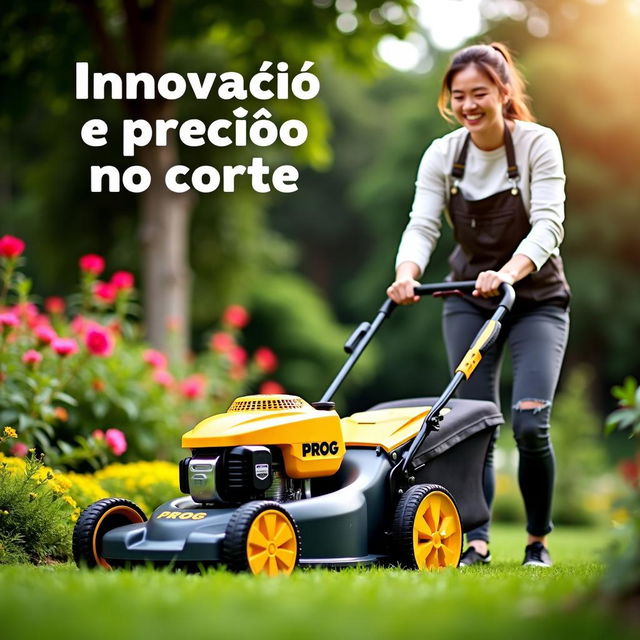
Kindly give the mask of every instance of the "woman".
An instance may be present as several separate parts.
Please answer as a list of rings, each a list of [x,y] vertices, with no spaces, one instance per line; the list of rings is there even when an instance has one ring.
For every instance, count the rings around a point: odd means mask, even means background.
[[[447,298],[444,306],[443,327],[450,368],[454,368],[495,306],[500,283],[514,284],[517,295],[515,306],[504,322],[500,339],[483,358],[472,377],[460,387],[460,397],[499,402],[498,388],[503,349],[508,344],[513,362],[512,422],[519,453],[518,477],[526,511],[528,536],[523,565],[548,567],[552,564],[545,540],[552,529],[551,506],[554,477],[554,457],[549,434],[549,416],[567,341],[569,291],[558,250],[563,237],[565,179],[559,142],[554,132],[533,122],[521,78],[505,45],[497,43],[467,47],[456,54],[444,76],[438,106],[446,120],[451,114],[462,127],[433,142],[425,152],[419,168],[410,220],[402,237],[396,261],[396,279],[386,292],[398,305],[417,302],[412,290],[425,268],[439,236],[442,210],[446,210],[457,244],[449,259],[452,280],[475,280],[476,287],[471,296]],[[489,523],[467,533],[468,547],[463,554],[460,565],[489,564]],[[494,495],[493,442],[485,466],[484,491],[490,505]]]

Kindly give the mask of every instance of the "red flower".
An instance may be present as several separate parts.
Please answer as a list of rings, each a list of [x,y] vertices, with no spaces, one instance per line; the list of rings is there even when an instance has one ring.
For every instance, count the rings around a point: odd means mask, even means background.
[[[166,355],[161,352],[157,350],[151,349],[146,349],[142,355],[143,361],[151,366],[156,369],[165,369],[167,365],[167,359]]]
[[[249,322],[250,316],[246,309],[239,305],[231,305],[224,311],[222,319],[223,323],[232,327],[240,329],[246,326]]]
[[[44,307],[47,312],[51,314],[60,314],[64,313],[66,307],[64,299],[62,297],[52,296],[45,299],[44,303]]]
[[[92,324],[90,328],[88,329],[84,339],[86,347],[91,354],[100,357],[108,357],[113,353],[114,345],[114,341],[110,332],[105,328],[97,324]]]
[[[635,459],[628,459],[622,461],[619,465],[619,471],[623,478],[628,482],[630,486],[636,489],[640,487],[640,464]]]
[[[266,347],[259,347],[254,354],[254,360],[258,368],[265,373],[271,373],[277,369],[278,365],[278,360],[274,352],[270,349]]]
[[[245,349],[239,346],[235,346],[226,353],[229,362],[234,366],[242,366],[246,364],[247,360],[247,353]]]
[[[21,255],[25,248],[25,243],[20,239],[16,237],[8,235],[5,235],[0,238],[0,256],[7,258],[15,258]]]
[[[271,380],[267,380],[260,385],[259,392],[261,394],[269,394],[267,395],[276,394],[281,394],[285,393],[285,389],[278,382]]]
[[[125,271],[117,271],[112,275],[110,283],[117,291],[127,291],[133,289],[135,280],[133,275],[129,272]]]
[[[99,392],[103,392],[106,387],[106,385],[104,381],[98,378],[94,378],[91,383],[92,388],[96,391]]]
[[[230,351],[235,345],[235,341],[232,335],[228,333],[224,332],[216,332],[211,336],[210,343],[210,347],[214,352],[224,353]]]
[[[19,326],[20,320],[17,314],[12,311],[7,311],[9,312],[0,313],[0,327],[5,328],[13,328]]]
[[[200,398],[204,396],[206,387],[206,378],[201,374],[195,374],[183,380],[180,384],[180,392],[185,398],[192,399]]]
[[[79,266],[82,271],[96,276],[102,273],[105,267],[105,261],[101,256],[94,254],[89,254],[82,256],[79,260]]]
[[[27,445],[20,442],[16,442],[11,446],[10,451],[11,455],[20,458],[25,457],[29,449]]]
[[[231,379],[237,381],[241,381],[245,379],[247,373],[246,368],[242,363],[237,365],[233,365],[229,371],[229,375]]]
[[[124,434],[121,430],[110,428],[105,433],[105,440],[108,446],[116,456],[122,455],[127,449],[127,442]]]
[[[106,303],[111,304],[115,301],[117,295],[117,291],[113,284],[97,281],[94,285],[93,290],[94,296],[99,300]]]
[[[21,358],[22,362],[28,366],[32,366],[34,367],[40,363],[43,358],[42,354],[37,351],[33,349],[29,349],[23,354]]]
[[[67,410],[63,407],[55,407],[53,413],[55,418],[58,420],[62,422],[67,422],[69,418],[69,415]]]
[[[73,354],[78,351],[78,346],[75,340],[67,338],[55,338],[51,343],[51,347],[58,356],[65,357]]]
[[[57,335],[54,329],[47,325],[39,325],[34,328],[33,332],[35,336],[39,343],[44,344],[50,344],[57,336]]]
[[[163,369],[155,369],[152,375],[152,380],[161,386],[166,388],[170,388],[174,383],[174,379],[172,375],[167,371]]]

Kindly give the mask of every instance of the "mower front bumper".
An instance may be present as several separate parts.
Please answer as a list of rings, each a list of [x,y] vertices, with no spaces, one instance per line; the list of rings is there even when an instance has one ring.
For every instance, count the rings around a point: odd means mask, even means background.
[[[105,534],[102,543],[102,556],[111,564],[115,565],[128,562],[137,563],[164,563],[173,562],[216,563],[222,560],[222,544],[228,522],[235,510],[234,508],[206,509],[186,496],[163,504],[155,510],[148,522],[119,527]]]

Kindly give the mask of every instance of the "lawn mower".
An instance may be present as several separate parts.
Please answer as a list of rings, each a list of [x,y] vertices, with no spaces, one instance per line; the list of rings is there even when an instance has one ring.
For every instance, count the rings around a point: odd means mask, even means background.
[[[222,564],[231,570],[270,575],[290,574],[296,566],[340,567],[373,564],[398,564],[406,568],[429,569],[459,565],[463,533],[489,520],[489,511],[482,488],[483,468],[492,433],[504,419],[494,403],[452,398],[460,383],[468,378],[500,332],[502,319],[516,298],[512,286],[502,284],[500,301],[492,316],[481,329],[440,397],[415,398],[377,404],[368,410],[340,419],[331,398],[396,304],[387,298],[373,321],[360,324],[344,345],[349,357],[319,402],[308,403],[294,395],[256,395],[237,398],[226,412],[205,419],[182,437],[182,446],[192,453],[179,463],[180,490],[185,494],[157,507],[148,521],[143,511],[131,501],[115,497],[96,501],[82,512],[73,532],[73,552],[77,565],[108,568],[144,564],[191,568]],[[419,285],[415,295],[453,295],[474,290],[474,281]]]

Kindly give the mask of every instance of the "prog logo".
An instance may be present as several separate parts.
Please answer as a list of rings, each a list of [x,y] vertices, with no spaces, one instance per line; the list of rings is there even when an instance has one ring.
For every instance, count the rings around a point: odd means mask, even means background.
[[[336,455],[340,449],[337,441],[328,442],[325,441],[321,442],[302,443],[302,457],[313,456],[319,456]]]
[[[155,519],[165,519],[196,520],[200,520],[206,517],[206,512],[199,512],[197,513],[185,511],[162,511]]]

